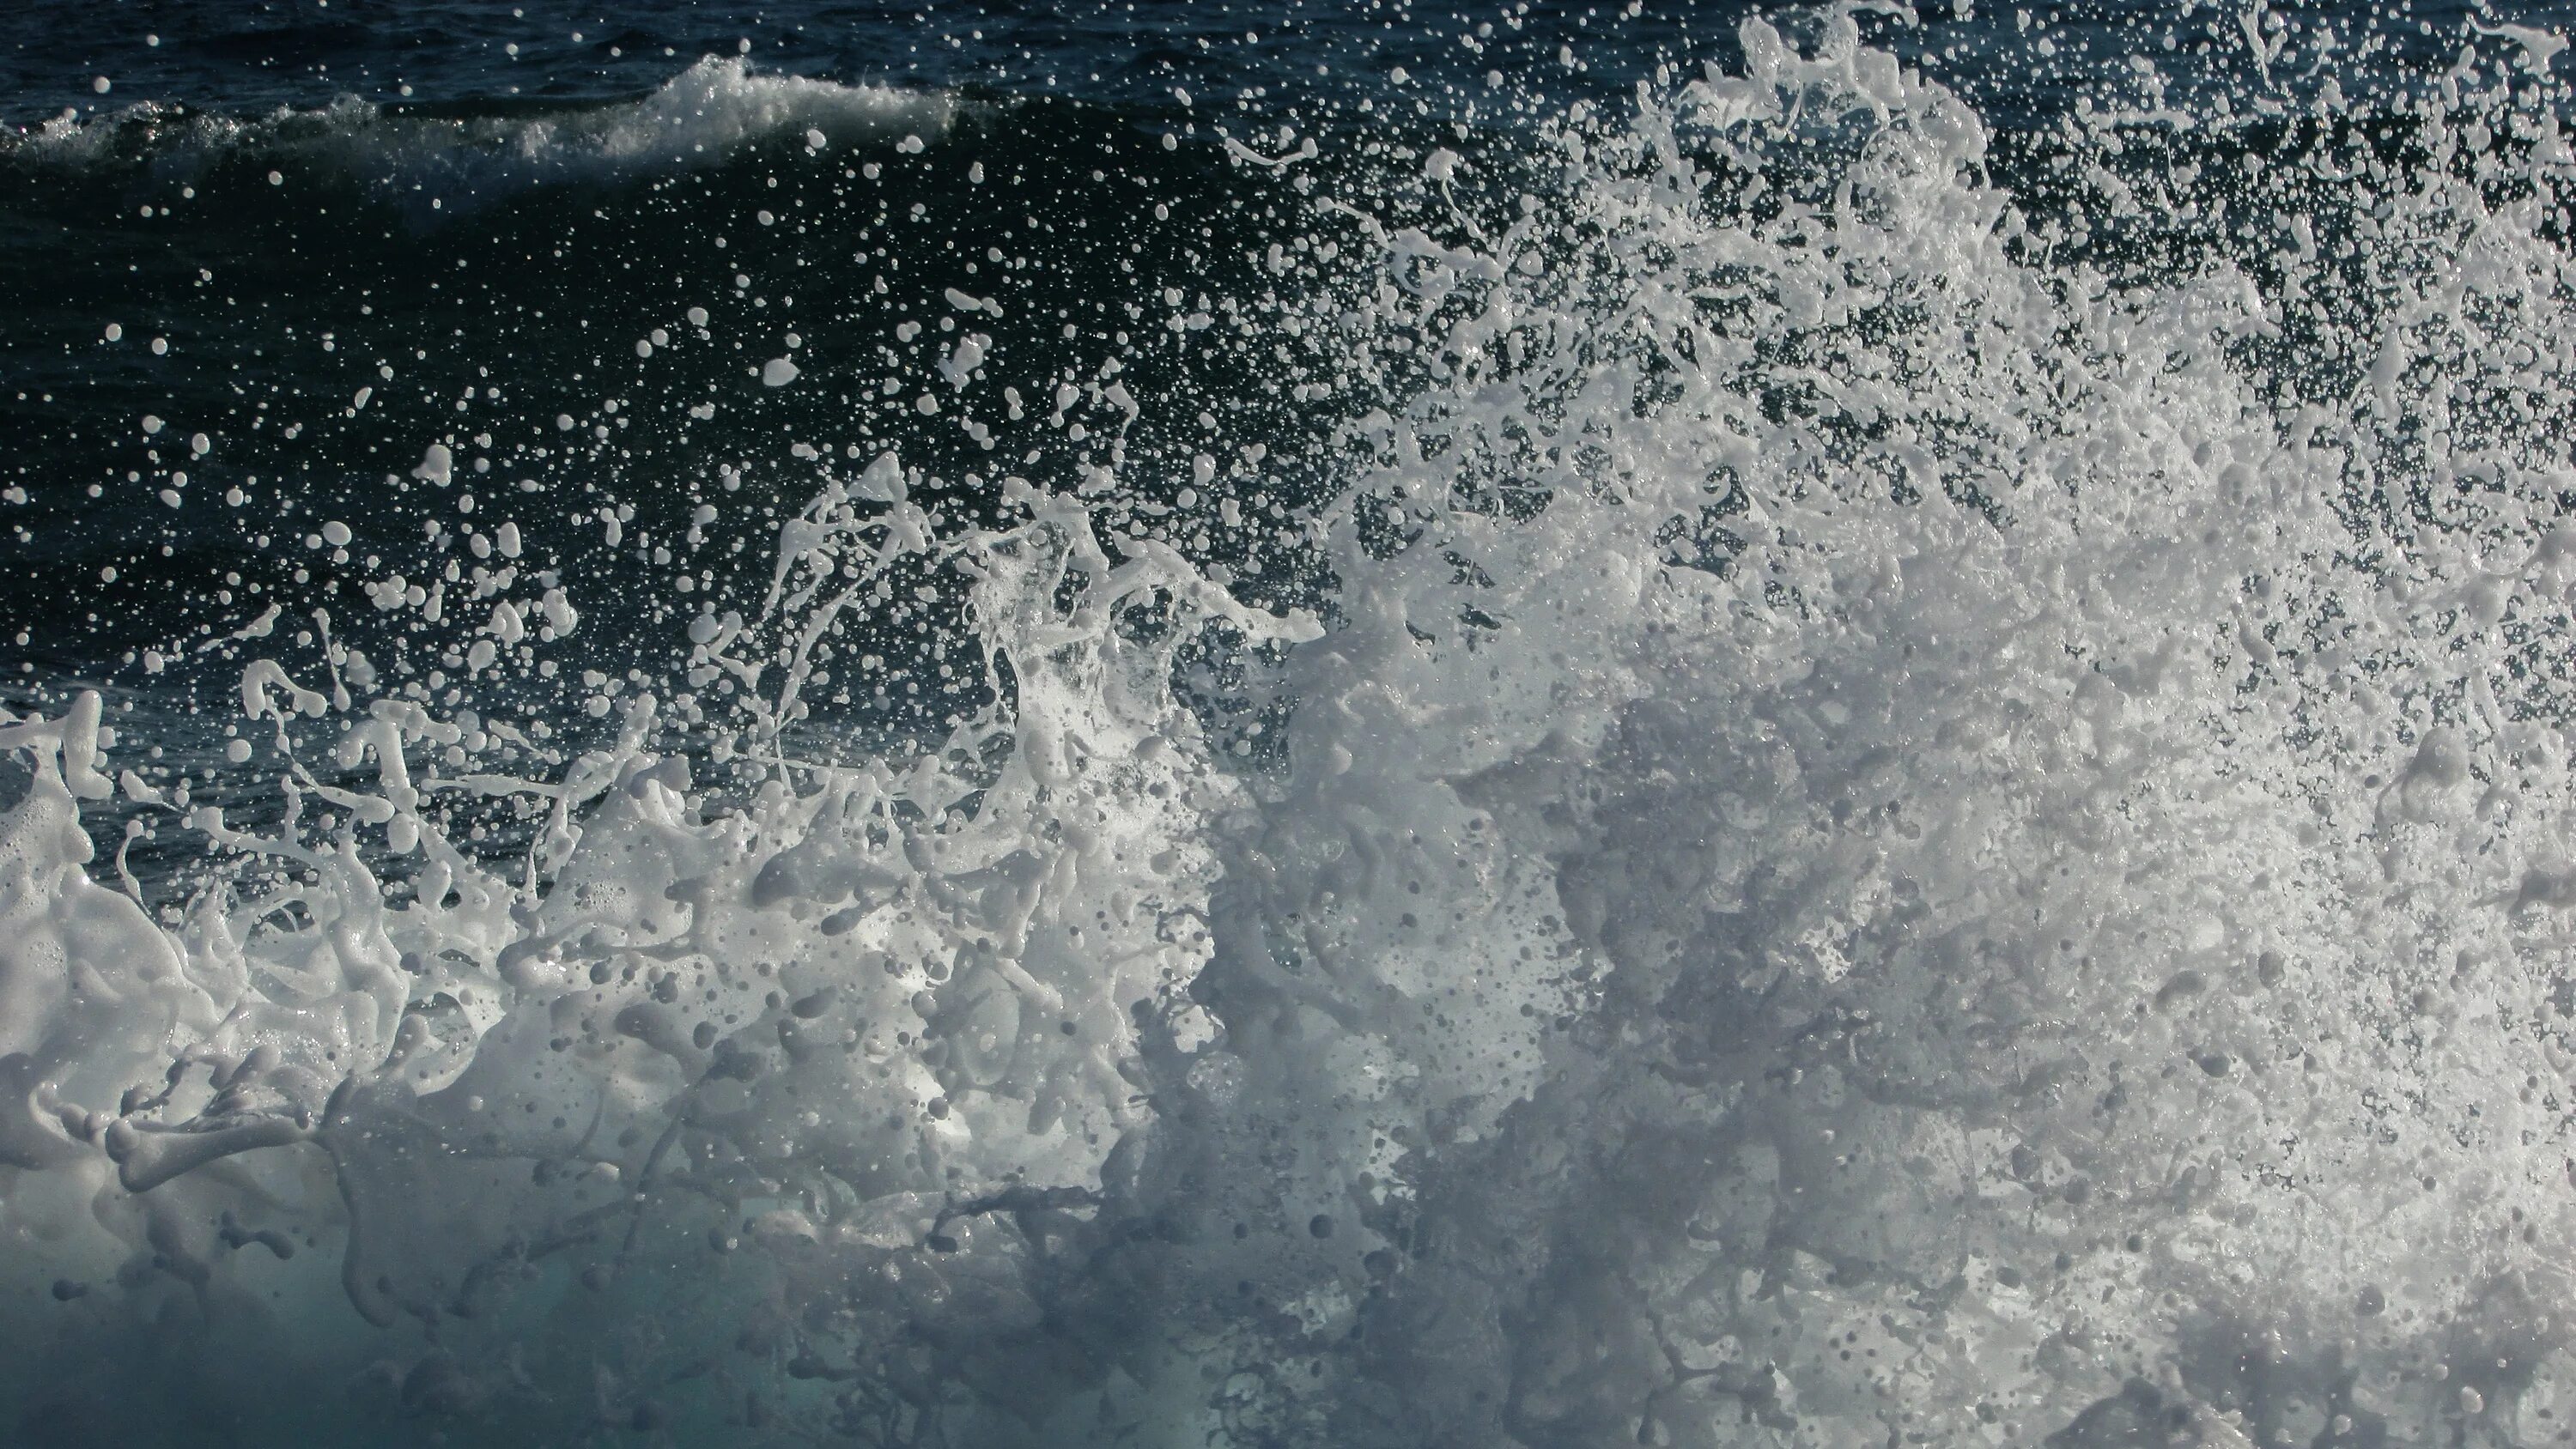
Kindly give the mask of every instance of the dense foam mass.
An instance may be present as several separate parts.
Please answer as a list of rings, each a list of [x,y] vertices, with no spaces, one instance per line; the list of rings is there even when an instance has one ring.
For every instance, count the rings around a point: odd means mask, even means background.
[[[1315,424],[1341,490],[1287,537],[1315,553],[1316,615],[1249,607],[1147,523],[1183,485],[1095,470],[1078,492],[976,478],[988,518],[917,502],[934,480],[889,452],[783,521],[765,609],[699,615],[672,676],[618,697],[619,739],[540,777],[500,768],[485,719],[444,717],[329,641],[245,665],[237,704],[289,797],[274,831],[169,802],[228,864],[169,922],[105,879],[79,815],[121,787],[96,700],[0,727],[35,778],[0,830],[1,1273],[64,1300],[59,1338],[0,1370],[106,1385],[99,1344],[146,1358],[204,1324],[247,1323],[359,1385],[338,1414],[513,1443],[605,1426],[731,1442],[831,1431],[891,1443],[1784,1444],[2547,1443],[2576,1408],[2568,1317],[2566,648],[2575,583],[2562,136],[2514,52],[2350,131],[2324,112],[2223,182],[2159,152],[2153,119],[2097,117],[2074,201],[2036,209],[1990,178],[1986,124],[1834,18],[1802,45],[1749,21],[1743,70],[1643,87],[1630,114],[1562,113],[1515,190],[1457,196],[1477,160],[1432,150],[1418,190],[1316,203],[1296,252],[1357,251],[1365,276],[1316,271],[1294,321],[1350,348],[1349,372],[1310,397],[1392,396]],[[851,763],[798,758],[791,725],[913,591],[964,601],[954,658],[991,700],[940,738]],[[572,605],[530,580],[457,627],[487,668]],[[451,838],[436,799],[523,801],[524,859]],[[2125,218],[2220,211],[2241,228],[2198,254],[2123,247]],[[726,728],[709,759],[656,750],[656,713],[679,692]],[[1255,726],[1210,702],[1228,688],[1280,700]],[[1187,500],[1254,465],[1194,456]],[[972,334],[948,355],[956,394],[986,360]]]

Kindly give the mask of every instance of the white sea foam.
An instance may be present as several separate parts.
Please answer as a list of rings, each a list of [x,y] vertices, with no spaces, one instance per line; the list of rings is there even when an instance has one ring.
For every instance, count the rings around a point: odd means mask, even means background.
[[[55,164],[85,165],[140,153],[172,164],[246,153],[314,166],[327,176],[438,189],[458,204],[487,189],[566,181],[599,180],[719,164],[742,146],[784,135],[816,136],[862,147],[897,136],[942,133],[956,117],[959,103],[946,93],[756,72],[739,57],[708,57],[640,99],[603,105],[455,116],[390,109],[350,96],[318,111],[281,111],[256,119],[229,118],[150,102],[88,119],[69,112],[22,131],[0,130],[0,152]]]
[[[1311,225],[1373,259],[1365,283],[1315,302],[1362,369],[1439,359],[1415,397],[1330,427],[1350,489],[1315,525],[1335,586],[1326,622],[1246,609],[1167,547],[1009,479],[992,530],[942,528],[891,455],[786,520],[766,609],[698,617],[669,691],[731,700],[721,760],[757,783],[722,793],[649,745],[669,692],[622,696],[622,737],[546,779],[479,771],[482,726],[323,679],[347,652],[247,667],[241,714],[299,766],[277,831],[189,821],[244,865],[167,924],[94,879],[77,812],[112,789],[95,701],[0,734],[37,772],[0,835],[10,1279],[120,1280],[118,1313],[241,1288],[252,1231],[330,1241],[356,1312],[399,1325],[401,1401],[471,1414],[518,1391],[507,1303],[567,1296],[566,1274],[652,1283],[656,1342],[599,1374],[594,1421],[633,1424],[728,1352],[802,1425],[867,1409],[982,1443],[1054,1443],[1117,1414],[1142,1442],[1531,1443],[2523,1443],[2554,1434],[2576,1390],[2566,1311],[2568,782],[2564,664],[2576,537],[2557,517],[2576,318],[2557,243],[2448,172],[2383,180],[2359,306],[2301,310],[2330,277],[2306,218],[2279,217],[2279,278],[2218,258],[2117,280],[1983,178],[1984,124],[1832,19],[1807,51],[1749,22],[1746,70],[1644,91],[1634,117],[1551,128],[1562,191],[1498,226],[1399,226],[1339,203]],[[785,753],[844,626],[944,581],[962,589],[994,706],[931,748],[830,768]],[[1182,644],[1207,640],[1292,698],[1282,767],[1261,773],[1174,688]],[[429,802],[467,793],[521,799],[538,839],[508,870],[463,852]],[[2352,385],[2286,402],[2251,347],[2290,336]],[[2522,180],[2555,196],[2571,181],[2549,122],[2526,114]],[[561,595],[498,602],[472,629],[555,614]],[[360,844],[416,875],[388,893]]]

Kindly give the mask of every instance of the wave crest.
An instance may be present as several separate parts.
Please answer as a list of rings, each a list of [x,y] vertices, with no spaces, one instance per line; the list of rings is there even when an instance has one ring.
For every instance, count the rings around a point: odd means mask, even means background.
[[[951,94],[756,72],[740,57],[710,57],[701,60],[644,97],[595,106],[534,105],[482,110],[381,105],[348,96],[318,111],[282,110],[261,118],[231,118],[152,101],[87,121],[69,112],[28,129],[0,132],[0,158],[54,166],[153,165],[166,168],[209,165],[240,157],[313,169],[323,175],[382,186],[397,193],[434,192],[462,201],[487,193],[549,183],[598,182],[720,164],[745,146],[802,135],[829,145],[868,145],[908,135],[936,138],[956,120],[961,103]]]

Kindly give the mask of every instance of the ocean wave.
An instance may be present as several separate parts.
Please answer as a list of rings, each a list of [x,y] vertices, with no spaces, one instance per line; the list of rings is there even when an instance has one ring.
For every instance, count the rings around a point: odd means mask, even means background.
[[[593,105],[479,103],[479,108],[382,105],[350,95],[317,110],[282,109],[256,118],[233,117],[152,101],[87,120],[70,111],[22,131],[0,128],[0,159],[73,169],[136,165],[181,171],[249,158],[408,192],[443,192],[459,199],[534,185],[592,182],[720,164],[745,146],[801,135],[808,147],[859,146],[944,134],[959,115],[960,101],[946,92],[757,72],[741,58],[709,56],[640,98]]]
[[[56,1357],[0,1364],[0,1391],[112,1414],[145,1379],[347,1324],[297,1367],[354,1385],[340,1409],[263,1405],[313,1443],[389,1422],[497,1445],[664,1432],[672,1442],[1497,1444],[2527,1444],[2553,1433],[2576,1386],[2568,1294],[2570,674],[2576,526],[2565,519],[2576,295],[2552,218],[2576,184],[2550,112],[2507,70],[2420,123],[2430,162],[2390,165],[2360,139],[2220,177],[2089,136],[2080,191],[2043,213],[1987,179],[1988,122],[1835,19],[1810,40],[1746,21],[1740,68],[1666,80],[1615,115],[1568,110],[1529,141],[1549,187],[1472,214],[1487,153],[1409,152],[1340,196],[1255,164],[1237,182],[1280,293],[1164,297],[1098,365],[1037,383],[983,332],[1036,309],[950,294],[941,382],[900,403],[875,454],[788,447],[829,474],[800,510],[718,474],[664,568],[714,532],[772,558],[736,611],[687,572],[565,592],[533,538],[550,498],[492,489],[446,524],[478,564],[406,578],[338,521],[302,538],[312,631],[264,614],[172,642],[226,663],[225,758],[277,780],[276,815],[226,814],[96,693],[0,725],[32,780],[0,830],[0,1298],[56,1315]],[[1256,363],[1312,431],[1253,438],[1147,378],[1159,338]],[[939,738],[836,759],[803,747],[824,703],[878,704],[982,681]],[[209,861],[159,912],[85,828],[121,794]],[[2106,272],[2094,222],[2204,211],[2254,220],[2186,264]],[[1203,561],[1217,536],[1309,551],[1321,608],[1270,613]],[[685,614],[685,662],[612,676],[589,617]],[[1298,516],[1269,498],[1292,446],[1331,460],[1342,491]],[[507,680],[568,676],[590,693],[576,708],[504,707]],[[349,638],[358,596],[413,642],[372,661]],[[1193,425],[1187,462],[1126,446],[1171,412]],[[916,462],[952,427],[981,444],[956,480]],[[1078,487],[1008,472],[1086,444]],[[465,479],[443,442],[409,476],[442,491]],[[2484,203],[2502,170],[2551,206]],[[614,547],[628,517],[578,503]]]

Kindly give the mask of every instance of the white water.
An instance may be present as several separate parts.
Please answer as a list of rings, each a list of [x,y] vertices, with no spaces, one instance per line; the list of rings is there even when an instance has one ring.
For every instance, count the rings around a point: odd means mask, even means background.
[[[1014,486],[1006,528],[942,538],[888,459],[786,525],[770,611],[698,627],[683,688],[735,681],[734,762],[769,767],[755,791],[719,793],[645,747],[655,701],[629,696],[626,741],[546,780],[477,773],[468,729],[284,655],[245,674],[245,719],[294,757],[373,769],[363,790],[298,777],[302,813],[275,839],[190,821],[244,869],[170,926],[150,920],[91,859],[76,811],[115,787],[93,707],[6,726],[38,777],[2,834],[8,1191],[0,1264],[20,1302],[68,1279],[85,1322],[220,1320],[275,1289],[322,1360],[385,1363],[385,1396],[422,1413],[527,1414],[531,1322],[563,1331],[587,1294],[650,1307],[657,1338],[602,1332],[590,1422],[806,1423],[869,1410],[967,1442],[1069,1442],[1116,1417],[1149,1442],[1531,1443],[2544,1443],[2568,1416],[2565,910],[2573,903],[2563,677],[2576,533],[2559,520],[2571,300],[2545,206],[2479,200],[2513,170],[2554,205],[2567,159],[2546,117],[2470,88],[2475,128],[2421,114],[2434,165],[2356,174],[2384,206],[2353,260],[2307,216],[2256,213],[2277,278],[2216,258],[2115,285],[1982,181],[1982,122],[1831,22],[1811,56],[1750,25],[1748,74],[1670,85],[1615,122],[1574,114],[1551,135],[1562,186],[1508,229],[1388,230],[1361,204],[1312,225],[1384,259],[1374,292],[1315,304],[1367,368],[1437,360],[1415,402],[1338,427],[1350,486],[1319,529],[1337,586],[1322,621],[1247,611],[1165,546],[1107,540],[1083,504]],[[831,770],[774,757],[821,644],[919,570],[963,583],[1000,707],[934,752]],[[1255,770],[1175,692],[1173,651],[1203,625],[1242,637],[1292,701],[1283,769]],[[518,792],[549,820],[521,875],[468,858],[423,803],[445,791]],[[2271,339],[2353,385],[2287,405],[2255,373]],[[419,862],[416,890],[386,893],[359,847]],[[340,1344],[332,1292],[385,1334]]]
[[[740,58],[709,56],[635,101],[523,114],[460,117],[384,110],[353,96],[318,112],[280,111],[248,121],[148,102],[85,120],[69,112],[28,129],[0,128],[0,149],[60,165],[94,164],[144,142],[186,161],[213,161],[244,152],[305,165],[333,178],[377,183],[394,192],[419,190],[458,204],[480,194],[551,183],[604,181],[718,165],[747,143],[800,132],[813,150],[945,132],[960,109],[955,98],[942,93],[755,72]]]

